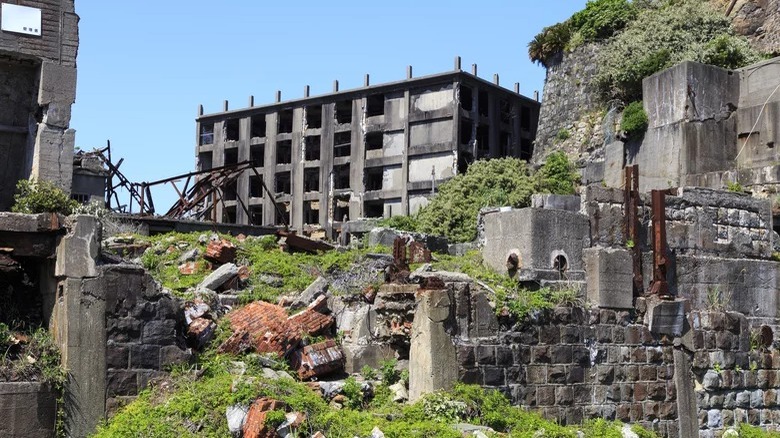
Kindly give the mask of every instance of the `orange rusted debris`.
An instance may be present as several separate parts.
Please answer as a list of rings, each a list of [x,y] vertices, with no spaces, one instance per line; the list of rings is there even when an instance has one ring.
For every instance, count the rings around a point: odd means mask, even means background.
[[[245,423],[243,429],[243,438],[275,438],[277,434],[275,429],[266,426],[265,421],[267,413],[271,411],[283,409],[285,406],[283,402],[267,398],[262,398],[255,401],[251,406],[247,414]]]
[[[203,257],[213,262],[222,264],[234,261],[236,257],[236,247],[228,240],[223,239],[221,240],[211,241],[208,245]]]
[[[334,340],[328,340],[320,343],[307,346],[294,352],[291,358],[291,364],[298,374],[300,379],[307,379],[328,374],[343,368],[345,359],[341,349]]]
[[[426,263],[431,262],[431,252],[422,242],[412,241],[409,245],[409,253],[410,263]]]
[[[191,275],[198,271],[198,264],[197,262],[189,261],[191,262],[186,262],[180,265],[179,265],[178,269],[181,275]]]

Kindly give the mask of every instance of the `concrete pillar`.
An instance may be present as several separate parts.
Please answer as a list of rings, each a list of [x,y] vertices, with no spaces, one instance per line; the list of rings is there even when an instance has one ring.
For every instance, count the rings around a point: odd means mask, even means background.
[[[367,103],[365,98],[358,98],[353,100],[352,109],[351,137],[350,176],[350,186],[352,194],[350,200],[349,215],[349,219],[353,220],[363,216],[364,173],[365,161],[365,139],[364,122],[366,117],[365,112]]]
[[[410,64],[409,66],[407,66],[406,78],[408,79],[412,79],[413,75],[413,68]]]
[[[291,204],[290,225],[297,230],[301,231],[303,227],[303,214],[304,192],[303,180],[304,168],[304,121],[304,107],[298,107],[293,110],[292,156],[291,167]]]
[[[461,117],[460,110],[460,103],[458,98],[460,83],[457,79],[453,81],[452,90],[452,112],[453,116],[452,131],[452,148],[456,155],[456,164],[455,168],[457,174],[457,168],[460,155],[460,121]]]
[[[225,112],[229,111],[229,102],[228,100],[224,100],[223,103],[223,111]]]
[[[472,64],[472,75],[477,76],[477,64],[475,63],[476,64]]]
[[[97,218],[90,216],[77,216],[67,219],[68,234],[58,243],[55,275],[62,279],[57,286],[57,296],[51,313],[50,326],[62,355],[62,366],[69,371],[65,388],[65,422],[69,436],[88,436],[105,416],[106,376],[106,286],[99,277],[100,273],[96,263],[100,256],[100,236],[102,226]]]
[[[251,170],[246,170],[238,177],[236,188],[237,192],[236,213],[236,224],[249,224],[249,218],[246,211],[243,210],[245,206],[248,210],[249,200],[249,177],[252,173]],[[239,130],[240,128],[238,147],[238,162],[248,161],[250,157],[251,117],[245,117],[239,120]]]
[[[410,377],[409,386],[409,401],[415,401],[425,394],[439,390],[451,390],[458,378],[458,365],[456,355],[456,349],[451,336],[444,327],[452,316],[452,305],[448,291],[444,289],[437,290],[422,290],[418,292],[415,315],[412,328],[411,338],[409,368]]]
[[[674,381],[676,389],[677,409],[678,424],[680,437],[694,437],[699,436],[697,400],[694,385],[695,377],[691,370],[691,365],[690,354],[681,347],[675,347],[673,352],[674,364]]]
[[[409,196],[408,188],[409,178],[409,159],[410,137],[410,126],[409,119],[411,99],[410,96],[410,92],[408,89],[404,91],[404,99],[405,117],[403,122],[404,124],[404,142],[402,154],[402,169],[401,176],[402,180],[401,195],[401,215],[410,215]]]
[[[319,198],[320,205],[319,216],[319,222],[325,230],[328,237],[332,236],[332,220],[333,200],[330,182],[333,168],[334,150],[335,103],[331,103],[322,105],[322,111],[324,115],[321,133],[320,166],[320,184],[321,190]]]
[[[459,71],[461,70],[461,58],[460,56],[456,56],[454,62],[454,70]]]
[[[212,166],[213,168],[224,166],[225,138],[225,121],[214,122],[214,130],[212,160]],[[221,222],[223,215],[223,203],[218,200],[213,210],[214,216],[217,222]]]
[[[253,95],[250,95],[249,98],[248,106],[250,107],[254,107],[255,106],[254,97]]]
[[[334,80],[333,83],[333,91],[334,93],[339,91],[339,82],[338,80]]]
[[[276,140],[278,129],[278,112],[266,114],[266,137],[264,153],[264,163],[263,179],[270,192],[275,193],[274,181],[276,165]],[[269,196],[266,192],[263,199],[263,225],[276,225],[276,216],[274,196]]]
[[[370,86],[370,78],[368,73],[366,73],[364,77],[364,86],[366,87]]]
[[[501,153],[500,150],[500,119],[499,98],[492,91],[488,91],[488,100],[489,104],[488,108],[489,130],[489,157],[492,158],[499,157]]]
[[[277,102],[277,103],[281,102],[281,90],[277,90],[275,96],[275,102]]]
[[[310,93],[310,87],[309,85],[305,85],[304,90],[304,97],[307,98],[309,97]]]

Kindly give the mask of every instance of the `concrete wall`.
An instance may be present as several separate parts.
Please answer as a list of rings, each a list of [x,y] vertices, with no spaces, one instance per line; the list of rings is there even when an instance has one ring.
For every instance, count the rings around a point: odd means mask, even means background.
[[[55,438],[57,411],[57,393],[46,384],[35,382],[0,382],[0,418],[4,418],[0,425],[0,435],[5,437],[24,438]]]
[[[0,115],[0,145],[9,145],[5,150],[13,148],[16,152],[1,161],[15,167],[13,172],[4,173],[2,187],[12,187],[16,179],[27,177],[51,181],[70,192],[75,131],[69,128],[71,106],[75,100],[76,74],[76,58],[78,46],[78,20],[72,0],[23,0],[14,4],[41,9],[42,15],[41,37],[23,35],[0,31],[0,51],[10,60],[0,64],[0,95],[10,95],[13,105],[4,107],[13,111],[17,115],[11,120],[6,120]],[[8,191],[4,189],[0,194],[0,210],[7,209],[10,203]],[[42,120],[36,122],[37,113],[42,113]],[[21,92],[22,101],[14,99]]]
[[[492,212],[483,215],[485,243],[483,250],[483,256],[486,263],[495,270],[524,280],[534,280],[539,272],[547,271],[556,274],[555,261],[558,256],[563,256],[567,264],[566,270],[571,272],[584,271],[583,250],[590,246],[590,235],[587,217],[578,213],[563,210],[525,208]],[[509,269],[507,263],[510,253],[518,256],[518,269]]]

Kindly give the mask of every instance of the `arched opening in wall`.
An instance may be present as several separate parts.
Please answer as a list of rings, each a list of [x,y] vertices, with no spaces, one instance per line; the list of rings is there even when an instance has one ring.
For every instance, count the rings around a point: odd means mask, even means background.
[[[563,279],[568,269],[568,262],[566,258],[563,254],[559,254],[554,257],[553,262],[553,269],[559,272],[559,278]]]

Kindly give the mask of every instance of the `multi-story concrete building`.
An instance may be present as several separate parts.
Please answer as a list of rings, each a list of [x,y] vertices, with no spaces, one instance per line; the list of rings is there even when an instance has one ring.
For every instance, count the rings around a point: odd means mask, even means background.
[[[71,105],[75,102],[76,79],[76,59],[78,47],[78,17],[74,11],[74,0],[21,0],[0,3],[0,211],[9,209],[12,204],[17,180],[29,178],[51,181],[67,191],[71,190],[75,131],[69,128]]]
[[[252,160],[256,169],[247,169],[234,184],[223,191],[223,199],[213,211],[220,222],[265,225],[289,224],[297,230],[322,227],[329,233],[344,220],[365,217],[386,217],[413,213],[423,206],[439,184],[465,170],[476,159],[511,156],[527,159],[531,157],[540,106],[538,101],[519,95],[517,83],[514,91],[499,87],[497,75],[492,83],[476,77],[476,65],[471,74],[461,71],[459,57],[453,71],[413,79],[409,68],[406,80],[370,86],[367,74],[363,88],[341,91],[335,81],[333,93],[311,97],[306,86],[303,99],[282,102],[279,91],[275,103],[255,107],[251,97],[249,108],[228,111],[227,102],[222,112],[205,115],[200,107],[197,122],[197,153],[199,170]],[[264,182],[274,196],[269,196],[262,188]]]

